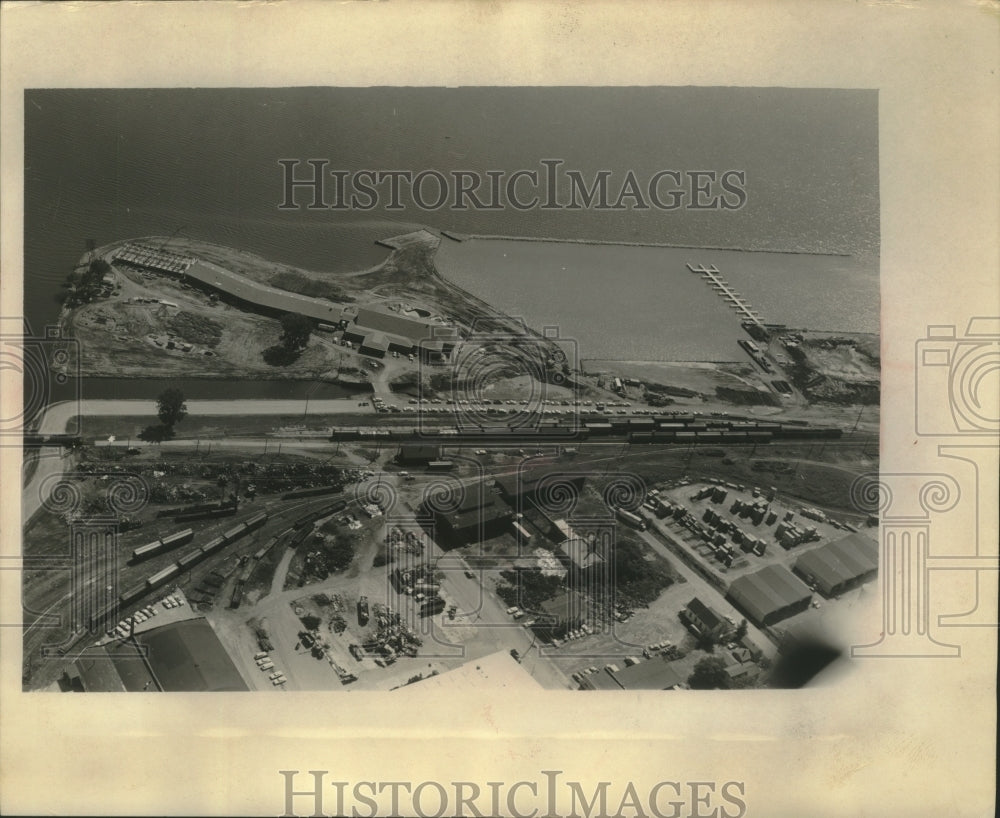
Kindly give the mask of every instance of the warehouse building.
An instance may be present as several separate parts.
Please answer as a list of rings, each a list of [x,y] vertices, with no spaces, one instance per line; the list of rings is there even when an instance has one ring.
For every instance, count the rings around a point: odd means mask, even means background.
[[[389,339],[385,334],[378,332],[372,332],[363,337],[359,345],[359,351],[364,354],[374,357],[383,358],[389,349]]]
[[[511,528],[513,520],[513,514],[510,509],[498,501],[497,496],[482,484],[467,487],[464,497],[458,504],[442,509],[432,500],[422,503],[420,510],[425,519],[433,519],[437,542],[446,547],[460,547],[469,543],[478,542],[498,536]]]
[[[204,617],[171,623],[136,636],[137,650],[119,642],[87,649],[77,660],[71,677],[86,692],[206,692],[245,691],[249,689],[215,632]]]
[[[800,556],[794,565],[794,572],[826,597],[835,596],[876,578],[878,567],[877,545],[860,534],[850,534],[842,539],[826,544]]]
[[[770,565],[758,571],[735,580],[730,587],[727,598],[756,624],[764,626],[773,624],[808,608],[811,600],[810,590],[787,569],[779,565]]]
[[[376,348],[384,342],[387,350],[410,354],[420,350],[435,353],[449,352],[458,339],[457,329],[434,322],[400,315],[396,313],[362,306],[342,334],[345,340],[359,343],[363,353],[366,348]]]
[[[405,444],[401,446],[396,458],[397,463],[404,465],[426,465],[431,462],[440,461],[441,457],[441,446],[433,444]]]

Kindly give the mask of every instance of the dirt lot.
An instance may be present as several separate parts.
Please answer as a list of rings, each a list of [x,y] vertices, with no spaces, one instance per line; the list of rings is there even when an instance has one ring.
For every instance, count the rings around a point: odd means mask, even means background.
[[[213,302],[205,293],[165,276],[145,276],[124,267],[114,267],[114,277],[121,290],[117,295],[81,306],[63,316],[68,331],[80,341],[82,374],[101,375],[112,371],[118,376],[147,377],[153,375],[248,377],[325,377],[332,380],[358,356],[317,334],[299,358],[287,366],[273,366],[264,361],[264,351],[278,343],[282,330],[276,320],[243,311],[221,302]],[[157,302],[169,301],[177,307]]]

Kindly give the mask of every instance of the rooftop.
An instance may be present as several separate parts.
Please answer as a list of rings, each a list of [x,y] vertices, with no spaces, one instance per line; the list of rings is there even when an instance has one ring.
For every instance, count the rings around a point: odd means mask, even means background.
[[[256,305],[264,310],[297,313],[326,323],[337,323],[340,319],[343,309],[343,305],[290,292],[259,283],[214,264],[203,261],[197,261],[185,271],[186,277],[234,296],[245,302]]]
[[[712,609],[696,597],[688,603],[687,608],[698,620],[711,630],[724,624],[723,619]]]
[[[355,318],[355,322],[358,327],[403,337],[416,344],[425,339],[429,340],[445,338],[453,338],[458,334],[454,328],[446,327],[435,322],[402,316],[395,313],[370,307],[360,307]]]
[[[780,565],[772,564],[754,573],[741,577],[734,581],[730,587],[729,594],[749,614],[757,621],[761,621],[767,616],[784,608],[809,599],[811,594],[808,588],[785,568]]]
[[[415,692],[426,691],[434,692],[442,690],[466,693],[487,684],[490,688],[530,691],[542,689],[540,685],[521,664],[510,655],[509,651],[502,650],[495,653],[470,661],[455,669],[439,675],[427,677],[409,688]]]
[[[685,680],[680,676],[671,664],[664,657],[654,657],[618,671],[614,676],[619,685],[626,690],[667,690],[683,684]]]
[[[139,638],[140,643],[148,647],[148,663],[164,691],[200,692],[205,691],[241,691],[249,689],[216,634],[205,618],[199,618],[175,622],[148,632]]]
[[[851,534],[841,539],[816,548],[800,556],[795,564],[797,570],[811,575],[821,584],[832,587],[851,581],[878,569],[877,545],[859,534]]]

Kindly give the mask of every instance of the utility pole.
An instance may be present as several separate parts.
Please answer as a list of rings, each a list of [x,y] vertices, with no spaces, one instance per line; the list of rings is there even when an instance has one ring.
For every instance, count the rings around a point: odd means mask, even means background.
[[[865,406],[862,404],[861,406],[853,427],[851,431],[853,433],[857,431]]]

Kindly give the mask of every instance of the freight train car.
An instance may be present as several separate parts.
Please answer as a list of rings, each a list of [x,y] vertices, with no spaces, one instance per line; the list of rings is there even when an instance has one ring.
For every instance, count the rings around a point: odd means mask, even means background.
[[[136,562],[150,558],[158,554],[163,553],[190,542],[193,537],[193,529],[184,529],[168,536],[139,547],[132,551],[132,561]]]
[[[119,597],[119,602],[122,607],[126,606],[136,601],[146,593],[147,587],[145,583],[140,583],[124,591]]]
[[[180,571],[178,564],[174,563],[151,576],[146,581],[147,589],[151,590],[161,586],[177,576]]]
[[[223,537],[218,537],[203,546],[201,550],[202,550],[206,556],[210,555],[214,553],[227,545],[227,540]]]
[[[199,548],[184,555],[177,562],[178,568],[182,571],[188,570],[204,559],[206,555],[203,549]]]
[[[241,522],[232,528],[226,531],[221,535],[227,544],[234,542],[245,534],[247,530],[247,526],[246,522]]]
[[[268,513],[262,511],[252,516],[246,520],[247,532],[253,531],[263,525],[268,519]]]
[[[230,507],[225,507],[209,511],[194,513],[188,513],[177,515],[173,518],[175,522],[187,522],[204,519],[212,519],[235,515],[238,509],[234,506]]]
[[[283,494],[281,499],[286,500],[319,496],[326,494],[338,493],[342,491],[342,487],[338,485],[336,486],[328,486],[300,489]]]
[[[236,506],[231,502],[224,503],[217,501],[161,510],[157,513],[157,517],[172,517],[180,515],[196,514],[204,512],[216,511],[225,508],[231,508]]]

